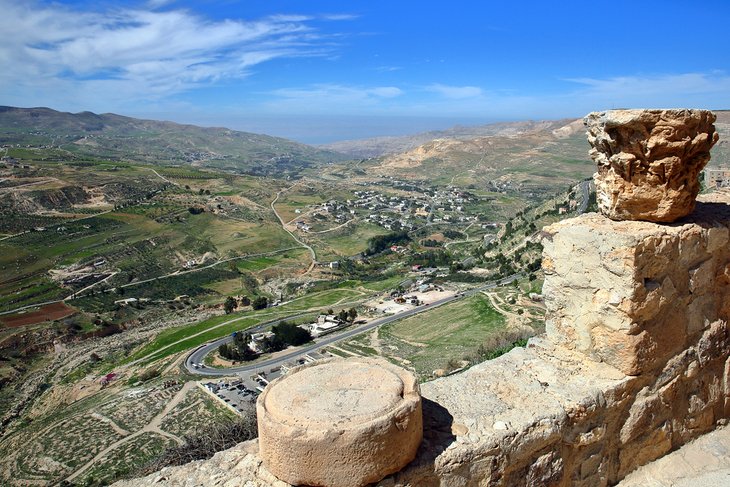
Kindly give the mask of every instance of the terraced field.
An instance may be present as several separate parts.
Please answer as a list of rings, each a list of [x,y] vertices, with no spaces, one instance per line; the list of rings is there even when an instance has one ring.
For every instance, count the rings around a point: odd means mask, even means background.
[[[18,430],[0,445],[0,484],[18,486],[33,483],[55,483],[68,478],[81,486],[95,482],[103,484],[140,467],[160,454],[166,447],[179,444],[184,436],[201,432],[210,424],[231,421],[234,416],[230,411],[191,383],[184,385],[169,376],[133,389],[115,387],[107,392],[78,402],[63,412],[53,411],[37,419],[26,427]]]

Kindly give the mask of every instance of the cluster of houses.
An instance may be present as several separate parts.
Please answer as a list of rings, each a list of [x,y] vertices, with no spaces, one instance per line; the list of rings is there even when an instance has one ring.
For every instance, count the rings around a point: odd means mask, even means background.
[[[23,163],[19,160],[13,157],[8,156],[4,156],[0,158],[0,164],[6,167],[17,168],[30,169],[31,165]]]
[[[356,199],[349,199],[344,202],[332,199],[313,208],[310,217],[316,219],[326,217],[339,224],[344,223],[358,215],[365,221],[393,231],[404,230],[412,230],[423,224],[421,220],[426,219],[432,222],[470,222],[476,220],[476,216],[464,214],[465,204],[477,199],[472,195],[456,188],[440,189],[426,189],[414,186],[410,183],[397,181],[388,181],[388,185],[398,189],[406,189],[412,192],[419,192],[418,196],[387,195],[375,190],[354,191]],[[298,230],[308,233],[311,229],[311,224],[299,218],[295,223]],[[301,214],[299,209],[294,213]]]

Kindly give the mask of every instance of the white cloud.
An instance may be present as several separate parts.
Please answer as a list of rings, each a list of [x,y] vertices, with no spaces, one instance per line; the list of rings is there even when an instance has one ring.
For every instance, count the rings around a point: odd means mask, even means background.
[[[399,96],[403,94],[402,90],[396,87],[387,86],[389,87],[378,87],[368,90],[368,94],[369,93],[375,96],[386,98],[391,98]]]
[[[0,45],[0,92],[12,100],[31,99],[41,93],[45,94],[43,100],[97,92],[107,91],[108,105],[127,100],[122,96],[140,100],[149,100],[174,94],[203,84],[248,76],[252,67],[275,58],[331,55],[334,48],[308,23],[310,17],[290,15],[269,17],[253,21],[234,20],[212,21],[185,10],[155,10],[168,2],[164,0],[153,0],[148,5],[153,10],[121,8],[93,12],[76,10],[56,4],[0,0],[0,9],[4,17],[3,41]]]
[[[399,66],[379,66],[375,68],[376,71],[383,72],[392,72],[401,70],[403,68]]]
[[[434,92],[439,94],[444,97],[452,99],[460,99],[480,97],[483,93],[481,88],[473,86],[453,86],[436,83],[426,87],[426,91]]]
[[[545,93],[536,88],[530,91],[500,90],[483,90],[477,87],[430,84],[425,90],[441,96],[421,100],[421,104],[404,108],[408,113],[426,116],[435,112],[455,116],[481,116],[491,118],[510,118],[515,119],[577,117],[592,111],[616,108],[669,107],[680,107],[720,109],[730,106],[730,76],[722,72],[690,73],[646,75],[627,75],[601,79],[589,77],[566,79],[562,90]]]
[[[350,14],[326,14],[321,16],[324,20],[335,21],[339,21],[354,20],[360,17],[358,15]]]

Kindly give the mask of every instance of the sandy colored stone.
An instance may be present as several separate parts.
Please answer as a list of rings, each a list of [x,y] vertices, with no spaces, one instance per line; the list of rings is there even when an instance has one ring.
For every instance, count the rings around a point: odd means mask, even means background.
[[[278,478],[291,484],[331,487],[361,486],[374,482],[401,469],[413,459],[422,438],[422,418],[419,386],[413,374],[382,360],[359,358],[331,360],[301,367],[271,383],[257,401],[260,455],[267,469]]]
[[[599,168],[594,176],[599,210],[613,220],[640,220],[658,222],[672,222],[692,212],[700,189],[698,175],[710,159],[710,148],[719,140],[713,124],[717,118],[712,112],[705,110],[679,109],[613,110],[591,113],[584,118],[589,142],[592,147],[589,153]]]
[[[660,367],[717,320],[729,321],[730,283],[724,274],[730,265],[730,205],[718,203],[698,203],[696,211],[681,224],[665,225],[650,222],[628,221],[615,222],[599,214],[587,214],[546,227],[544,270],[546,275],[543,289],[547,311],[546,329],[549,339],[563,346],[580,351],[595,359],[605,361],[629,375],[637,375]]]

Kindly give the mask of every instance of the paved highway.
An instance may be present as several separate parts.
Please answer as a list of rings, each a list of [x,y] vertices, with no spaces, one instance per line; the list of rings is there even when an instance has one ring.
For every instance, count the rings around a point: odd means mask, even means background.
[[[341,332],[326,336],[308,345],[297,348],[286,354],[273,358],[240,366],[221,369],[211,368],[195,369],[192,364],[203,363],[205,356],[222,344],[232,341],[234,337],[228,336],[211,342],[194,350],[186,359],[185,366],[190,373],[207,376],[225,376],[273,369],[279,367],[285,363],[295,360],[314,350],[336,342],[373,329],[379,326],[417,314],[465,297],[474,295],[484,290],[491,289],[499,285],[507,284],[519,278],[522,274],[516,274],[500,280],[450,297],[435,301],[429,305],[423,305],[416,308],[393,315],[373,320],[363,325],[347,329]],[[280,321],[297,317],[302,315],[298,315],[267,322],[246,330],[246,332],[254,333],[259,332]]]

